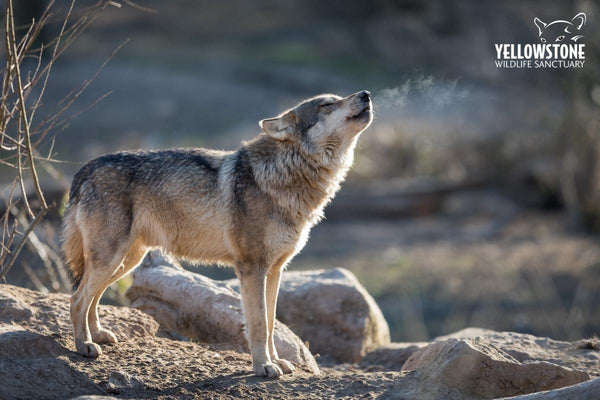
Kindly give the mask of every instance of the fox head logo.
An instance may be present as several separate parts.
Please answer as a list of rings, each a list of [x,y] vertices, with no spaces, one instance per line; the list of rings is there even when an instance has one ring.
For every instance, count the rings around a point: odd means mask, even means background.
[[[582,12],[571,19],[571,21],[561,20],[556,20],[549,23],[545,23],[537,17],[533,20],[539,31],[539,35],[541,43],[557,43],[569,41],[576,42],[584,36],[580,35],[580,31],[586,22],[586,14]]]

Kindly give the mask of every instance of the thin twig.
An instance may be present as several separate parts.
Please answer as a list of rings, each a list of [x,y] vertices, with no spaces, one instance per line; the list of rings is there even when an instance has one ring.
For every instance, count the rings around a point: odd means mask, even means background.
[[[56,59],[56,55],[67,24],[74,6],[76,0],[72,0],[68,11],[60,31],[57,37],[56,43],[54,47],[53,53],[49,61],[46,69],[44,81],[41,88],[40,93],[35,102],[31,110],[30,122],[32,121],[36,110],[45,92],[47,85],[50,73]]]
[[[27,118],[27,112],[24,97],[19,64],[17,57],[17,52],[15,42],[14,21],[14,17],[12,4],[12,0],[7,0],[7,14],[6,18],[9,18],[10,28],[9,36],[11,45],[9,47],[13,53],[12,57],[15,62],[14,64],[17,84],[19,92],[21,117],[23,122],[26,147],[26,151],[30,162],[31,173],[35,189],[42,206],[42,210],[48,208],[47,204],[40,186],[38,176],[36,171],[30,135],[29,122]]]
[[[0,273],[0,279],[5,281],[5,277],[8,272],[12,267],[28,239],[28,236],[40,221],[47,213],[51,209],[48,207],[41,209],[39,213],[35,217],[29,225],[25,232],[23,233],[22,238],[14,252],[13,252],[9,261],[4,268]]]
[[[36,129],[36,132],[42,130],[39,128],[43,125],[47,126],[41,133],[35,143],[36,147],[38,145],[48,132],[53,129],[58,125],[63,123],[63,121],[59,119],[79,97],[98,76],[111,59],[116,55],[118,51],[130,41],[129,37],[119,45],[115,49],[105,60],[95,72],[90,79],[84,80],[80,87],[63,106],[61,109],[49,118],[41,122]],[[91,106],[92,107],[112,92],[108,92],[96,100]],[[65,100],[64,98],[61,103]]]
[[[137,9],[141,11],[153,14],[158,14],[158,10],[151,8],[142,6],[130,0],[122,0],[124,4],[126,4],[133,8]]]
[[[21,151],[21,147],[17,145],[17,161],[18,177],[21,191],[26,209],[29,215],[33,218],[34,214],[29,204],[27,196],[27,192],[25,188],[23,176],[23,171]],[[19,135],[20,138],[20,132]]]

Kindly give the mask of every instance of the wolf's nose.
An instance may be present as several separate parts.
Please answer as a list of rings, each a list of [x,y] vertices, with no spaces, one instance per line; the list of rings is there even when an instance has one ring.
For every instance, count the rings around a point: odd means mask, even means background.
[[[370,92],[366,90],[364,90],[360,92],[356,95],[361,99],[364,100],[366,100],[370,98]]]

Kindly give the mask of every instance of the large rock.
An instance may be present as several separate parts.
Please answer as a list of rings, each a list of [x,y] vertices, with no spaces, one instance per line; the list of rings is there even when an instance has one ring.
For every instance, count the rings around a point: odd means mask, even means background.
[[[240,295],[225,283],[212,280],[206,277],[183,270],[163,259],[162,263],[169,265],[142,266],[134,271],[134,281],[126,295],[132,302],[132,306],[153,316],[165,330],[207,343],[225,343],[234,345],[247,352],[247,341],[245,335],[245,322],[241,306]],[[275,321],[275,344],[281,357],[293,362],[298,366],[315,374],[319,374],[319,368],[314,358],[301,339],[282,323]]]
[[[366,356],[361,359],[359,366],[363,369],[371,371],[387,370],[388,371],[400,371],[407,360],[416,352],[430,343],[427,342],[402,342],[398,343],[392,343],[384,345],[369,352]],[[432,341],[442,341],[453,338],[456,339],[462,339],[473,338],[485,334],[494,333],[494,331],[475,327],[471,327],[443,336],[437,337]]]
[[[559,388],[579,383],[590,379],[590,374],[583,370],[582,357],[572,354],[573,348],[571,344],[522,334],[493,332],[469,339],[450,339],[434,342],[414,353],[402,367],[402,371],[416,371],[425,386],[444,386],[448,388],[449,393],[459,393],[463,396],[481,398],[493,398],[518,395]],[[573,369],[578,364],[579,370]]]
[[[370,351],[390,343],[389,327],[375,301],[350,271],[342,268],[325,270],[301,271],[287,271],[283,273],[277,309],[277,318],[291,328],[296,334],[309,343],[311,350],[339,362],[357,362]],[[228,282],[234,287],[240,286],[236,279]]]

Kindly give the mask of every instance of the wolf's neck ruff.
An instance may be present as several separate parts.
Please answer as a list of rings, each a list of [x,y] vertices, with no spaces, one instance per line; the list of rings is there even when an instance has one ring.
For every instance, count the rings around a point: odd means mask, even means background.
[[[281,143],[265,135],[261,135],[254,141],[245,143],[244,151],[248,153],[248,161],[251,165],[255,180],[263,192],[267,195],[292,218],[305,221],[312,225],[318,222],[322,218],[324,206],[333,198],[350,167],[352,163],[356,139],[354,139],[346,149],[334,149],[326,156],[329,160],[316,159],[305,153],[297,143]],[[270,154],[266,161],[264,154]]]

